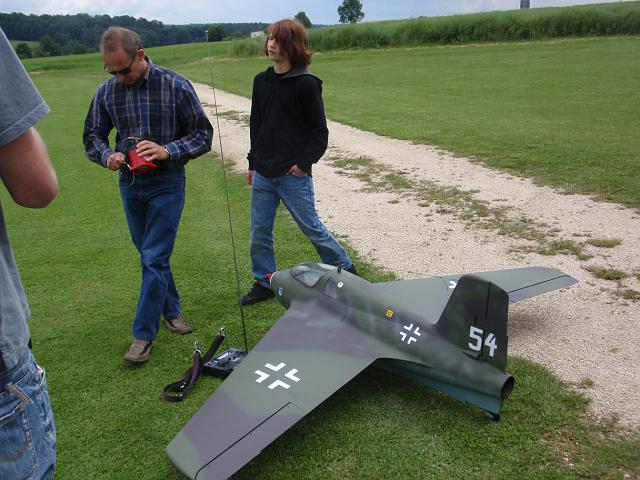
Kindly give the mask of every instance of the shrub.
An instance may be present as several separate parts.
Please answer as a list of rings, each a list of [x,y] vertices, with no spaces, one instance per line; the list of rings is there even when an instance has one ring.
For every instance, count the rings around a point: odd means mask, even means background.
[[[263,49],[264,45],[264,38],[253,38],[255,39],[250,39],[239,41],[233,44],[230,48],[229,52],[231,56],[242,57],[246,57],[262,55],[264,51]]]

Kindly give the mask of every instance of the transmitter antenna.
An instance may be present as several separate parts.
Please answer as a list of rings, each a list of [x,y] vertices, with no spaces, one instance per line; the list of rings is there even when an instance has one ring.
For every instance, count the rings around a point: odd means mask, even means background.
[[[214,112],[215,116],[223,175],[223,181],[225,189],[226,200],[230,235],[236,284],[236,294],[240,311],[240,315],[242,327],[244,344],[244,351],[239,349],[231,348],[214,359],[211,360],[204,365],[204,370],[216,376],[225,377],[232,371],[235,366],[241,362],[248,352],[248,345],[245,320],[243,307],[240,301],[240,285],[232,218],[230,203],[230,198],[220,128],[219,116],[213,74],[213,63],[209,41],[208,30],[205,30],[207,49],[209,63],[211,90],[212,88],[214,103]]]

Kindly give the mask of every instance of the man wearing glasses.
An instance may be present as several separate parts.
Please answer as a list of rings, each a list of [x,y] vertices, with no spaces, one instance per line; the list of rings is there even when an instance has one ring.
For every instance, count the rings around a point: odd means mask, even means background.
[[[133,342],[123,357],[127,361],[138,365],[148,360],[152,343],[158,333],[161,315],[165,318],[165,324],[170,331],[180,334],[190,333],[192,329],[183,316],[181,303],[170,267],[170,260],[185,199],[185,163],[211,150],[213,130],[189,81],[176,73],[154,64],[145,54],[140,36],[131,30],[111,26],[102,36],[100,45],[105,70],[114,77],[100,86],[90,106],[84,125],[83,140],[88,159],[112,171],[119,171],[120,191],[124,210],[133,243],[140,254],[142,271],[141,289],[133,324]],[[146,169],[133,168],[133,161],[142,158],[145,162]],[[116,128],[115,148],[109,145],[109,133]]]

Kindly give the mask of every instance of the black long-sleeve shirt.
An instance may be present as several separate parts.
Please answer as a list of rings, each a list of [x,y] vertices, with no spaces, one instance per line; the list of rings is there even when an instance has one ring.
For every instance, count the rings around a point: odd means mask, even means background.
[[[312,165],[318,161],[326,151],[328,140],[328,132],[322,97],[322,81],[307,70],[295,68],[284,74],[275,73],[272,66],[254,77],[250,126],[251,148],[248,155],[249,170],[257,170],[262,176],[273,177],[284,175],[295,164],[311,176]]]

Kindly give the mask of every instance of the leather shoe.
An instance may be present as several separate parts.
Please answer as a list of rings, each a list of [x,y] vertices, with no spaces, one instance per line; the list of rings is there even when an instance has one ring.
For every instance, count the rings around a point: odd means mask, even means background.
[[[149,359],[152,343],[153,342],[149,341],[135,339],[124,356],[124,360],[125,360],[133,364],[140,364],[145,363]]]
[[[186,320],[181,313],[176,318],[172,319],[166,319],[165,324],[169,330],[175,333],[180,334],[188,334],[193,331],[192,327],[188,324]]]

